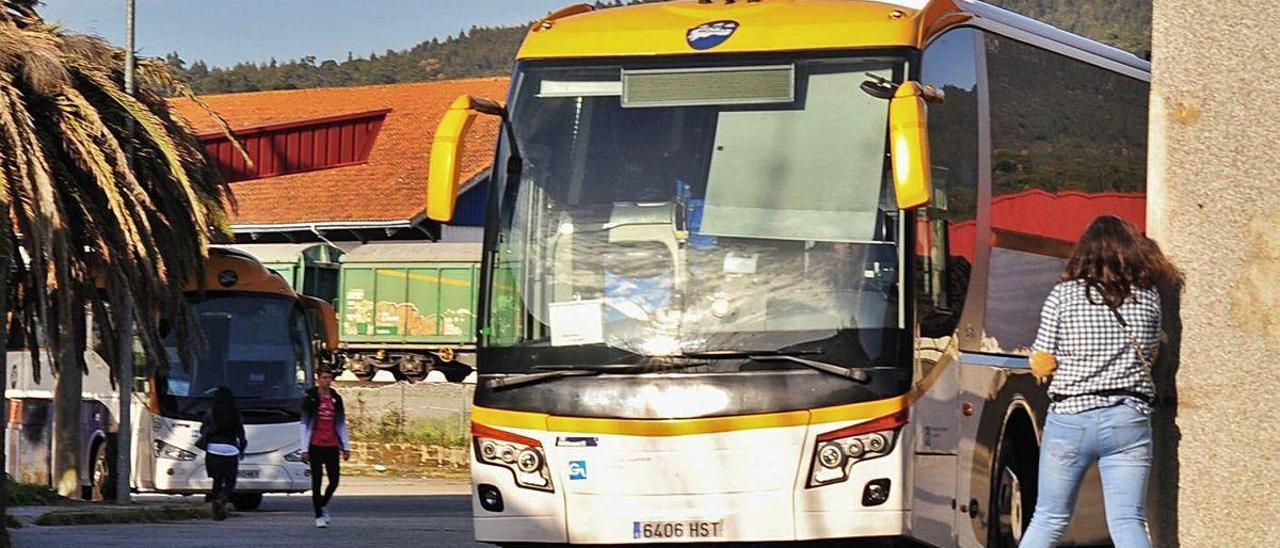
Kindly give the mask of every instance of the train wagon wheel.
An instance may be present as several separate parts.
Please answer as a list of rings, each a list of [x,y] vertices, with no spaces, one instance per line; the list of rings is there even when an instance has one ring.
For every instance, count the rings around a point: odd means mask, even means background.
[[[403,357],[400,361],[398,365],[399,372],[406,378],[414,382],[423,381],[434,367],[436,361],[434,357],[430,355],[421,356],[410,354]]]

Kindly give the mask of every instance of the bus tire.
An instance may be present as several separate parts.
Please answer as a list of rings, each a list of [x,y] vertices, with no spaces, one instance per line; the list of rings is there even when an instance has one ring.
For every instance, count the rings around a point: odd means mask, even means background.
[[[234,493],[231,498],[231,502],[237,511],[247,512],[257,510],[261,505],[264,497],[262,493]]]
[[[1022,423],[1029,421],[1013,419],[1006,427],[1008,433],[1001,441],[993,471],[991,500],[988,506],[990,519],[988,547],[996,548],[1016,548],[1030,522],[1035,506],[1038,469],[1038,448],[1034,437]]]
[[[95,501],[102,501],[114,498],[114,488],[113,473],[107,440],[100,440],[94,443],[90,465],[90,483],[87,487],[86,500]]]

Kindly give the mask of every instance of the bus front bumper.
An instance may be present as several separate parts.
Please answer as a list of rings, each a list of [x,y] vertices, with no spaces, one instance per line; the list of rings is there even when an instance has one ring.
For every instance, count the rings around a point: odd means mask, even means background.
[[[596,544],[773,542],[905,536],[910,534],[910,514],[904,481],[905,443],[899,443],[888,455],[853,465],[846,481],[815,487],[806,486],[817,432],[801,427],[683,436],[655,437],[595,435],[588,447],[566,447],[556,441],[582,437],[563,433],[542,439],[552,471],[554,492],[520,487],[510,469],[477,461],[472,453],[472,494],[476,539],[486,542],[522,542]],[[864,502],[864,492],[872,482],[891,486],[886,500],[869,504]],[[502,510],[487,509],[480,496],[482,489],[501,492]],[[532,437],[546,434],[527,430],[518,433]],[[841,426],[824,426],[823,431]]]
[[[306,491],[310,488],[309,468],[303,463],[255,463],[250,459],[240,464],[235,488],[237,492],[286,493]],[[203,458],[189,461],[156,460],[155,490],[159,492],[180,494],[201,493],[211,491],[212,481],[207,475]]]
[[[489,542],[534,542],[609,545],[636,543],[782,542],[805,540],[880,537],[897,537],[908,533],[909,513],[901,510],[820,512],[794,514],[774,507],[783,497],[760,497],[758,493],[710,497],[646,497],[629,500],[612,497],[596,501],[593,497],[576,497],[572,507],[576,513],[568,531],[562,516],[477,516],[474,521],[477,538]],[[735,507],[735,511],[724,511],[725,506]]]

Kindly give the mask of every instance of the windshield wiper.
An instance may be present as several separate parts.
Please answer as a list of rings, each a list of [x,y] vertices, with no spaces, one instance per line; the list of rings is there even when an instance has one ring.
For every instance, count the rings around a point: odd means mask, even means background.
[[[669,363],[657,366],[650,364],[621,364],[562,366],[534,366],[540,372],[509,376],[487,380],[484,385],[493,390],[508,389],[568,377],[596,376],[604,373],[623,374],[657,373],[705,365],[707,360],[746,359],[757,361],[787,361],[803,365],[822,372],[838,376],[862,383],[870,382],[869,368],[849,368],[799,357],[806,355],[822,354],[820,351],[738,350],[714,350],[716,351],[693,352],[653,358],[663,360],[689,360],[682,363]]]
[[[486,387],[494,390],[507,389],[561,378],[577,376],[593,376],[601,374],[600,370],[581,368],[562,369],[490,379],[485,382]]]
[[[705,365],[705,360],[682,363],[674,363],[657,366],[650,364],[616,364],[565,366],[555,365],[532,367],[540,372],[491,379],[486,382],[486,386],[494,390],[517,387],[540,382],[568,377],[581,376],[596,376],[604,373],[619,374],[631,374],[654,373]],[[692,358],[689,356],[673,356],[673,358]]]
[[[802,365],[815,370],[841,377],[865,384],[870,382],[869,368],[849,368],[828,363],[799,357],[805,355],[821,354],[819,351],[781,351],[771,350],[767,351],[743,350],[719,350],[715,351],[685,353],[679,356],[697,359],[748,359],[761,362],[772,361],[785,361]]]

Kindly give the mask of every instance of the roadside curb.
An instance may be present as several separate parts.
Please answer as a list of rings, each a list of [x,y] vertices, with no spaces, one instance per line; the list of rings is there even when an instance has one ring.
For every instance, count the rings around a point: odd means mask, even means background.
[[[145,523],[199,519],[212,519],[211,508],[205,505],[180,504],[176,505],[109,506],[76,508],[40,507],[14,508],[10,515],[23,526],[52,526]]]

